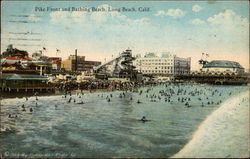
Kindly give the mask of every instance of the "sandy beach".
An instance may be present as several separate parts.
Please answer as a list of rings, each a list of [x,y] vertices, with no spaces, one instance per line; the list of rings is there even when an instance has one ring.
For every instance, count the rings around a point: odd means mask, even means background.
[[[192,140],[180,151],[171,158],[175,158],[230,158],[249,158],[249,96],[249,90],[239,95],[224,102],[220,108],[219,108],[209,116],[207,118],[199,127],[197,131],[193,135]]]

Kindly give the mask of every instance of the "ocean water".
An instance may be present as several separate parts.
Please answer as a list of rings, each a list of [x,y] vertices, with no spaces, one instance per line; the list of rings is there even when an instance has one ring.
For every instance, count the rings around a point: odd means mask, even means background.
[[[249,96],[249,91],[244,92],[239,94],[235,97],[230,99],[225,102],[216,110],[203,121],[193,135],[193,138],[185,145],[183,149],[173,156],[173,158],[249,158],[250,153],[249,144]]]
[[[159,85],[140,88],[138,92],[105,92],[80,95],[72,94],[70,103],[68,103],[70,96],[50,96],[38,97],[37,101],[35,97],[30,97],[27,102],[25,98],[5,99],[1,100],[1,129],[9,128],[12,131],[2,131],[0,135],[1,149],[1,155],[13,157],[25,155],[32,157],[42,155],[39,157],[127,157],[169,157],[179,152],[192,137],[192,135],[206,117],[219,107],[225,101],[248,89],[246,86],[222,86],[200,85],[167,85]],[[151,121],[145,122],[139,121],[144,116]],[[187,98],[184,102],[178,101],[178,98]],[[9,113],[13,116],[17,115],[17,118],[8,118]],[[22,104],[24,104],[26,111],[22,111]],[[187,101],[191,107],[184,106]],[[164,91],[163,95],[158,92]],[[183,92],[177,94],[178,90]],[[149,97],[155,95],[154,99]],[[108,95],[110,102],[106,99]],[[170,102],[167,100],[170,95]],[[170,92],[175,92],[171,96]],[[32,108],[33,112],[28,111]],[[200,94],[196,94],[199,90]],[[85,104],[77,104],[83,102]]]

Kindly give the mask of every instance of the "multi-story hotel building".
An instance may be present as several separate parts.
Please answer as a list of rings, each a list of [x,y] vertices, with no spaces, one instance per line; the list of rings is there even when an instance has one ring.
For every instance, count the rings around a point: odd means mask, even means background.
[[[169,53],[162,53],[162,55],[160,56],[158,56],[154,53],[148,53],[143,57],[137,56],[136,61],[135,59],[134,64],[138,72],[141,72],[142,74],[155,75],[176,75],[189,74],[190,72],[190,68],[191,58],[181,58]]]
[[[181,57],[174,56],[174,75],[185,75],[190,73],[190,72],[191,66],[190,68],[191,62],[191,57],[185,58],[179,58]]]
[[[85,60],[85,56],[77,56],[77,59],[75,55],[70,55],[67,60],[62,61],[61,68],[65,69],[67,71],[84,71],[91,72],[91,71],[95,65],[96,66],[97,66],[101,64],[101,62],[97,61],[87,61]]]

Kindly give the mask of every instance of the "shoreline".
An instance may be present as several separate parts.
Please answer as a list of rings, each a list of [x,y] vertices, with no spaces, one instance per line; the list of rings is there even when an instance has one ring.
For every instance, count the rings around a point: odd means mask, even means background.
[[[0,101],[4,99],[12,99],[17,98],[32,97],[37,96],[39,97],[48,96],[52,96],[65,95],[65,90],[57,90],[54,92],[39,92],[36,96],[35,93],[33,92],[27,92],[22,94],[20,93],[15,92],[13,93],[4,93],[0,95]],[[113,90],[108,88],[100,89],[82,90],[78,89],[69,91],[73,96],[73,94],[82,93],[86,94],[93,93],[97,93],[104,92],[102,93],[108,92],[125,91],[133,91],[143,87],[147,86],[149,85],[143,85],[145,86],[136,87],[125,89],[113,89]],[[1,91],[0,93],[2,93]],[[67,94],[69,94],[68,92]]]
[[[22,98],[26,97],[41,96],[49,96],[64,95],[66,90],[61,90],[57,89],[53,92],[39,92],[36,96],[34,92],[1,92],[0,90],[0,101],[4,99]],[[83,94],[88,93],[92,93],[107,92],[124,91],[126,91],[138,89],[143,87],[159,85],[163,84],[177,84],[173,82],[167,82],[165,83],[154,83],[146,85],[142,85],[138,87],[133,87],[125,89],[115,89],[113,90],[109,88],[91,89],[86,89],[80,90],[82,89],[77,89],[71,90],[71,92],[72,94],[81,93],[81,90]],[[190,84],[192,85],[202,85],[206,86],[207,85],[209,86],[210,84],[193,83]],[[191,83],[180,83],[183,84],[189,84]],[[236,85],[230,85],[233,86],[238,86]],[[215,85],[210,85],[213,86]]]
[[[7,99],[19,98],[30,97],[36,96],[33,92],[31,93],[26,93],[22,94],[18,93],[5,93],[2,97],[1,95],[0,100]],[[42,92],[42,93],[40,92],[37,96],[43,97],[44,96],[51,96],[64,95],[65,93],[65,91],[60,91],[58,90],[54,92]],[[107,89],[97,89],[95,90],[82,90],[82,93],[86,94],[91,93],[110,92],[119,91],[124,91],[122,90],[112,90],[114,91]],[[72,94],[81,93],[81,90],[72,90],[71,92]]]
[[[226,158],[240,158],[238,157],[248,158],[250,149],[249,140],[249,91],[246,91],[233,98],[227,100],[216,110],[205,119],[194,133],[192,139],[177,153],[170,158]]]

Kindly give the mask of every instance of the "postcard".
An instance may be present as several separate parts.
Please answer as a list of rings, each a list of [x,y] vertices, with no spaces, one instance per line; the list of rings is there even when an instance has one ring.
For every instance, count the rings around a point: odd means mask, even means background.
[[[249,158],[249,86],[250,81],[249,56],[249,1],[146,1],[31,1],[3,0],[1,4],[1,41],[0,64],[0,152],[1,158]]]

